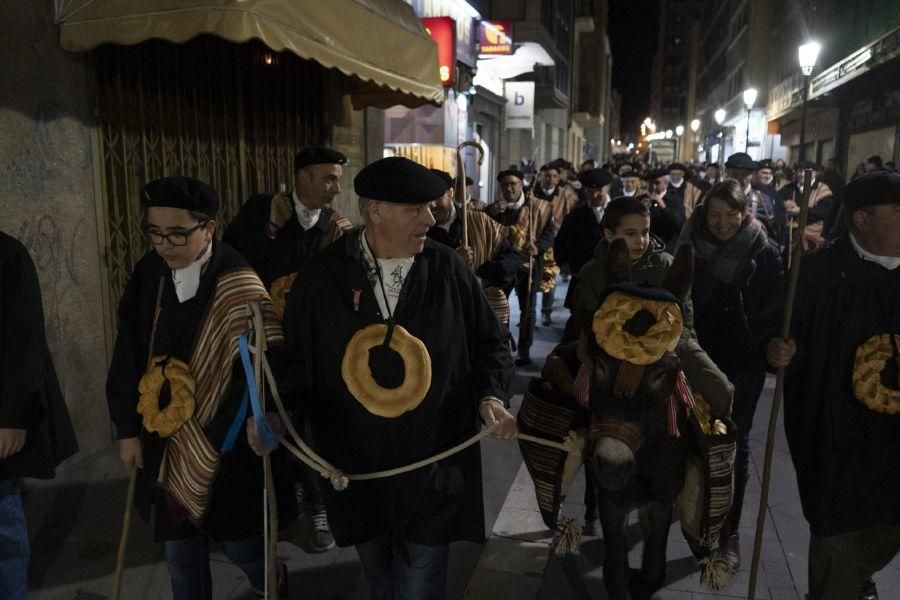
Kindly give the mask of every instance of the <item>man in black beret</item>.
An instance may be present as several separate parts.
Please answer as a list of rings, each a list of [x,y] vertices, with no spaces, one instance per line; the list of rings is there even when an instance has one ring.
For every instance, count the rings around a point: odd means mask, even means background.
[[[702,198],[703,191],[699,185],[687,177],[689,170],[683,163],[674,162],[669,167],[669,182],[666,195],[670,197],[677,196],[679,202],[683,208],[685,218],[688,218],[695,208],[700,202]]]
[[[225,231],[223,240],[238,250],[257,272],[271,295],[279,315],[283,313],[286,294],[303,265],[322,249],[352,228],[351,223],[329,205],[341,189],[340,182],[347,157],[341,153],[326,147],[307,147],[297,153],[294,160],[294,187],[293,191],[257,195],[249,199]],[[295,529],[285,535],[308,553],[322,553],[334,546],[323,504],[318,478],[310,468],[297,464],[298,478],[303,488],[303,514]]]
[[[681,197],[676,194],[669,194],[669,170],[665,168],[657,168],[648,172],[645,178],[648,184],[648,199],[650,207],[651,225],[651,233],[660,239],[669,253],[674,253],[675,247],[678,237],[685,222],[685,214]]]
[[[400,467],[439,454],[477,433],[481,424],[498,427],[493,434],[506,439],[517,436],[515,421],[507,410],[513,365],[505,331],[495,317],[473,272],[457,252],[426,237],[435,222],[431,208],[447,191],[447,183],[424,167],[403,157],[388,157],[364,167],[353,181],[365,225],[346,234],[307,263],[288,297],[284,323],[286,341],[300,359],[301,382],[294,398],[294,411],[309,421],[313,450],[346,473],[367,473]],[[435,464],[391,477],[353,482],[341,492],[324,485],[326,507],[338,546],[356,545],[375,599],[446,597],[448,543],[459,540],[483,542],[484,530],[480,447],[476,445]],[[426,391],[420,403],[393,417],[375,415],[367,397],[356,398],[346,384],[349,376],[375,379],[369,391],[378,399],[406,381],[424,381]],[[374,328],[380,342],[369,351],[369,360],[342,367],[343,357],[357,334]],[[400,355],[389,344],[398,337],[404,340]]]
[[[559,158],[541,167],[541,181],[534,193],[535,197],[550,203],[554,221],[557,229],[578,202],[578,193],[563,178],[563,173],[567,173],[567,166],[572,166],[563,159]],[[560,271],[551,249],[543,258],[543,269],[539,286],[542,294],[541,306],[542,320],[542,325],[546,327],[552,325],[552,314],[557,283],[557,276]]]
[[[520,307],[517,366],[531,365],[530,351],[535,323],[536,297],[543,271],[545,252],[551,248],[557,229],[552,212],[552,206],[549,202],[535,198],[532,193],[523,191],[523,174],[517,171],[508,170],[500,173],[497,178],[500,184],[501,196],[498,201],[488,206],[486,213],[501,224],[509,227],[509,239],[512,246],[520,255],[521,261],[517,275],[515,287]]]
[[[482,199],[472,199],[472,191],[474,184],[474,182],[471,177],[467,176],[465,177],[466,189],[466,198],[467,208],[478,211],[483,211],[486,209],[487,205]],[[458,202],[460,201],[455,197],[456,189],[458,189],[458,177],[453,179],[453,187],[451,187],[451,193],[453,196],[453,201]]]
[[[803,244],[804,248],[808,250],[824,245],[829,234],[825,226],[830,219],[834,204],[834,193],[828,185],[819,179],[821,169],[817,163],[807,160],[798,162],[798,169],[795,183],[782,189],[782,193],[786,195],[784,206],[789,218],[798,219],[800,211],[799,207],[804,189],[805,170],[811,171],[812,181],[809,199],[809,210],[806,229],[802,234],[796,230],[797,223],[793,223],[795,237],[795,241]]]
[[[263,467],[245,435],[231,436],[232,427],[242,434],[244,418],[239,416],[248,385],[238,357],[238,335],[247,330],[250,305],[260,308],[271,367],[281,384],[291,387],[279,321],[263,283],[237,251],[214,238],[219,202],[217,192],[205,183],[188,177],[166,177],[146,184],[139,195],[144,209],[143,232],[153,249],[137,262],[119,303],[117,337],[107,377],[107,403],[124,465],[137,470],[134,504],[142,519],[153,522],[155,541],[163,544],[174,598],[210,598],[212,593],[209,565],[210,540],[224,540],[224,553],[241,568],[256,591],[265,588],[265,548],[263,540]],[[279,523],[289,526],[297,517],[296,498],[284,453],[276,452],[272,458],[273,479],[277,493]],[[286,567],[278,569],[279,597],[285,597]],[[175,392],[184,386],[197,391],[189,397]],[[159,381],[159,377],[170,379],[171,385]]]
[[[773,367],[787,367],[784,397],[784,426],[796,473],[804,516],[810,524],[809,583],[810,599],[878,598],[871,576],[890,563],[900,550],[900,433],[900,309],[900,174],[874,171],[846,184],[844,201],[850,227],[837,240],[805,258],[802,265],[789,341],[774,338],[768,345],[768,358]],[[780,328],[780,315],[774,315],[768,328],[773,334]]]
[[[707,165],[706,174],[705,180],[710,187],[714,186],[722,180],[720,169],[720,166],[718,162],[714,162]]]

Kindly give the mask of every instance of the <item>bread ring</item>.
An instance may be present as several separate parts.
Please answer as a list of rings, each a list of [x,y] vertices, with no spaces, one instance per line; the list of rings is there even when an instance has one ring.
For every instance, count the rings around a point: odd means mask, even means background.
[[[279,320],[283,319],[286,302],[286,296],[290,291],[297,277],[297,272],[276,279],[271,285],[270,290],[270,295],[273,306]]]
[[[882,382],[882,373],[887,361],[894,359],[894,349],[890,334],[883,334],[874,336],[858,347],[855,358],[852,379],[853,388],[855,396],[869,408],[875,411],[888,414],[895,414],[900,412],[900,390],[889,389]]]
[[[618,290],[608,295],[593,317],[592,326],[598,345],[614,358],[638,365],[648,365],[658,361],[665,352],[674,350],[681,335],[683,326],[683,317],[677,303],[633,297]],[[624,326],[639,310],[648,310],[657,320],[644,335],[638,337],[624,330]]]
[[[369,350],[383,343],[387,330],[387,324],[371,324],[356,333],[347,345],[342,363],[342,376],[349,391],[370,413],[387,418],[395,418],[418,407],[429,390],[431,383],[431,361],[426,346],[401,326],[395,324],[389,347],[399,354],[403,361],[405,370],[404,382],[397,388],[383,388],[375,380],[369,367]]]
[[[196,383],[191,374],[188,365],[175,357],[157,356],[152,359],[150,369],[140,380],[138,390],[141,396],[136,411],[143,415],[143,426],[148,431],[157,433],[162,437],[170,437],[193,416],[196,405],[195,398]],[[162,412],[159,408],[159,393],[166,379],[170,385],[170,402]]]

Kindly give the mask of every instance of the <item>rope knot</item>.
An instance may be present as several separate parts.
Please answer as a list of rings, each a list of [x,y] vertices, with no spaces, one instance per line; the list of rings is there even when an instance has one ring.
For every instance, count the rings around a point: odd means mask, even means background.
[[[327,475],[327,476],[331,484],[336,491],[342,491],[346,490],[349,484],[349,479],[340,469],[336,469]]]

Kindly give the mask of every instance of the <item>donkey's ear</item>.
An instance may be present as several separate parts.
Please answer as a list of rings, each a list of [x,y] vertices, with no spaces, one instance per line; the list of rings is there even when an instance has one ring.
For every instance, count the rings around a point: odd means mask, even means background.
[[[692,244],[682,244],[678,249],[672,264],[667,271],[662,286],[678,298],[682,300],[686,299],[692,285],[694,274],[694,253]]]
[[[621,239],[615,239],[610,243],[609,247],[607,267],[607,280],[609,285],[625,282],[630,282],[632,279],[630,255],[625,241]]]

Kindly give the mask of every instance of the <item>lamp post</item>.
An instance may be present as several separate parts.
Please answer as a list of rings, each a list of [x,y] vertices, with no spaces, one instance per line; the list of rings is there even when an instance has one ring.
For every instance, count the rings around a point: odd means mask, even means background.
[[[743,100],[747,110],[747,122],[745,140],[745,152],[749,153],[749,136],[751,116],[751,112],[757,98],[758,93],[756,89],[751,87],[747,89],[743,92]]]
[[[816,63],[819,52],[821,48],[819,44],[815,42],[809,42],[799,47],[798,52],[799,63],[803,76],[803,86],[801,92],[801,112],[800,137],[799,160],[805,160],[805,138],[806,116],[808,92],[811,74]]]

